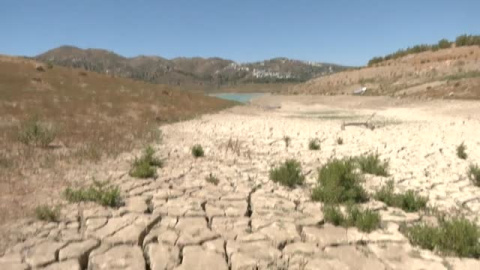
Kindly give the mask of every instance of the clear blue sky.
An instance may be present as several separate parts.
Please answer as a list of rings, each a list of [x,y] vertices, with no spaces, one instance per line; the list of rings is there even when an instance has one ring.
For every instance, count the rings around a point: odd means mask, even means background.
[[[351,65],[364,65],[372,56],[383,55],[411,45],[436,42],[442,38],[454,39],[459,33],[480,34],[480,0],[291,0],[171,0],[167,1],[79,0],[0,0],[0,54],[32,56],[61,45],[72,45],[84,48],[104,48],[125,56],[148,55],[157,55],[169,58],[181,56],[222,57],[241,62],[261,60],[281,56],[305,60],[329,62]]]

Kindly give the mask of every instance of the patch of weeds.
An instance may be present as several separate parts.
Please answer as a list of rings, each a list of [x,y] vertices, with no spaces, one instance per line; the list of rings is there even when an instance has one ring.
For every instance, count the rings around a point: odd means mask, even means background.
[[[379,213],[369,209],[362,210],[356,206],[352,206],[347,209],[348,217],[347,221],[348,225],[353,226],[357,228],[363,232],[370,232],[380,227],[381,219]]]
[[[205,180],[209,183],[216,185],[220,184],[219,183],[219,179],[216,177],[211,173],[210,172],[209,176],[207,176]]]
[[[52,222],[57,222],[59,221],[60,213],[60,206],[52,207],[45,205],[40,205],[42,206],[37,206],[35,209],[35,214],[37,218],[38,219],[43,221]]]
[[[468,176],[468,177],[472,182],[474,185],[480,187],[480,167],[476,164],[470,164],[470,165],[467,172]]]
[[[154,157],[155,152],[152,147],[148,146],[145,150],[141,158],[137,159],[133,162],[132,167],[129,173],[131,177],[142,178],[150,178],[156,176],[156,167],[163,167],[163,161],[159,159]]]
[[[323,209],[324,215],[324,221],[332,224],[336,226],[342,225],[345,224],[345,217],[344,215],[338,206],[326,205],[325,205]]]
[[[309,141],[309,146],[308,144],[309,150],[320,150],[320,141],[319,143],[318,139],[313,139]]]
[[[356,172],[356,164],[352,158],[339,160],[340,159],[335,159],[331,160],[319,169],[318,183],[312,192],[312,199],[316,201],[321,201],[327,203],[334,203],[332,204],[347,202],[364,202],[368,200],[367,194],[361,184],[363,180],[362,176]]]
[[[283,139],[285,143],[285,147],[288,148],[290,144],[291,140],[292,139],[288,136],[284,136]]]
[[[53,126],[47,124],[39,121],[37,117],[34,117],[21,124],[18,131],[17,137],[20,142],[26,145],[31,145],[37,147],[48,147],[54,140],[56,136],[56,131]]]
[[[113,207],[119,206],[121,202],[120,191],[118,187],[116,186],[109,185],[108,181],[103,182],[94,180],[92,185],[86,188],[82,188],[74,189],[69,187],[64,191],[64,195],[66,199],[70,202],[77,202],[88,201],[95,202],[104,206],[108,206]]]
[[[447,256],[455,255],[461,257],[465,257],[480,258],[480,227],[473,222],[463,217],[455,217],[450,219],[444,219],[440,221],[438,226],[433,226],[425,224],[419,224],[408,227],[404,225],[401,231],[405,234],[411,243],[425,249],[433,250]]]
[[[394,207],[400,208],[407,212],[415,212],[419,210],[426,209],[428,199],[425,197],[419,195],[412,190],[409,190],[404,193],[394,193],[394,182],[390,180],[387,184],[379,189],[374,195],[375,199],[383,202],[389,206]]]
[[[368,154],[370,155],[365,155],[359,156],[355,158],[362,172],[365,173],[373,174],[379,176],[388,176],[388,161],[381,161],[378,154]]]
[[[304,175],[302,174],[301,167],[300,163],[294,159],[288,159],[282,164],[276,168],[272,168],[270,171],[270,179],[275,182],[292,188],[298,185],[302,185],[304,181]]]
[[[466,151],[466,147],[463,142],[458,146],[457,146],[456,150],[457,152],[457,156],[461,159],[465,159],[463,160],[467,159],[468,156],[466,152],[464,151]]]
[[[199,144],[195,145],[194,145],[191,150],[192,155],[196,158],[202,157],[204,156],[204,152],[203,147]]]
[[[338,137],[337,140],[337,144],[339,145],[343,145],[344,142],[342,138],[340,137]]]
[[[369,209],[362,210],[358,207],[354,205],[347,206],[347,213],[348,214],[344,215],[338,206],[328,205],[324,207],[324,218],[325,222],[329,222],[336,226],[350,227],[354,227],[358,228],[361,232],[370,232],[380,227],[381,219],[380,215],[376,212]]]

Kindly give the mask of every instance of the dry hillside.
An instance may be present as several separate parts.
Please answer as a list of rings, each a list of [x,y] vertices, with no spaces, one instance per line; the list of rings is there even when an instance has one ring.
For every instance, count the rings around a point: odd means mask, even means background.
[[[353,90],[364,86],[368,88],[366,95],[378,95],[447,98],[472,99],[480,99],[480,46],[475,46],[452,48],[435,51],[429,51],[416,54],[412,54],[396,59],[381,62],[372,66],[354,70],[349,70],[314,79],[302,84],[294,86],[287,91],[291,94],[321,94],[326,95],[351,94]]]
[[[183,57],[170,59],[154,56],[141,56],[130,58],[124,57],[113,52],[101,49],[82,49],[71,46],[63,46],[48,51],[35,57],[37,60],[68,67],[81,68],[86,70],[155,83],[173,85],[187,90],[222,91],[238,86],[243,91],[243,86],[248,85],[260,91],[268,91],[278,85],[303,82],[315,77],[344,70],[348,67],[325,63],[314,63],[284,58],[278,58],[252,63],[237,63],[231,60],[219,58],[203,58],[199,57],[187,58]]]
[[[95,164],[159,139],[158,128],[160,124],[194,117],[199,114],[211,112],[231,106],[230,102],[191,93],[176,90],[167,86],[145,83],[123,78],[116,78],[96,73],[61,67],[40,66],[35,61],[5,56],[0,56],[0,224],[32,213],[32,207],[58,197],[69,181],[84,181],[75,173],[71,173],[76,169],[86,171],[91,170]],[[19,141],[19,135],[33,124],[27,125],[34,116],[43,127],[47,127],[56,135],[54,141],[43,147],[28,146]]]

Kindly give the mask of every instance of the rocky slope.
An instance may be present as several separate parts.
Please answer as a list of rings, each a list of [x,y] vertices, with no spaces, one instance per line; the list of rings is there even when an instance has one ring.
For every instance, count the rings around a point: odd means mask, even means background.
[[[408,55],[397,59],[386,60],[365,68],[349,70],[322,77],[316,78],[291,88],[287,92],[291,94],[312,94],[333,95],[352,94],[353,91],[362,87],[367,87],[366,95],[383,95],[403,97],[405,96],[418,97],[480,99],[480,46],[467,46],[465,47],[451,48]]]
[[[154,56],[142,56],[127,58],[106,50],[94,49],[82,49],[70,46],[63,46],[34,57],[38,60],[68,67],[81,68],[88,70],[117,76],[126,77],[149,82],[181,86],[197,89],[210,89],[214,87],[227,86],[249,83],[280,83],[303,82],[315,77],[330,74],[346,69],[346,67],[332,64],[312,63],[282,58],[277,58],[260,62],[239,64],[233,61],[219,58],[175,58],[170,60]]]

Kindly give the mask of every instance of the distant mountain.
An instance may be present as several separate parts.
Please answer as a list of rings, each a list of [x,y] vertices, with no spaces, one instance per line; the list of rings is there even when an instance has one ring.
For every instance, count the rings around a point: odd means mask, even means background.
[[[198,89],[211,89],[212,87],[231,86],[248,83],[281,83],[304,82],[315,77],[327,75],[348,69],[348,67],[332,64],[308,62],[283,58],[278,58],[252,63],[237,63],[231,60],[216,58],[175,58],[171,60],[156,56],[139,56],[131,58],[127,58],[110,51],[99,49],[82,49],[71,46],[62,46],[39,55],[34,58],[41,61],[68,67],[81,68],[91,71],[156,83],[192,87]]]

